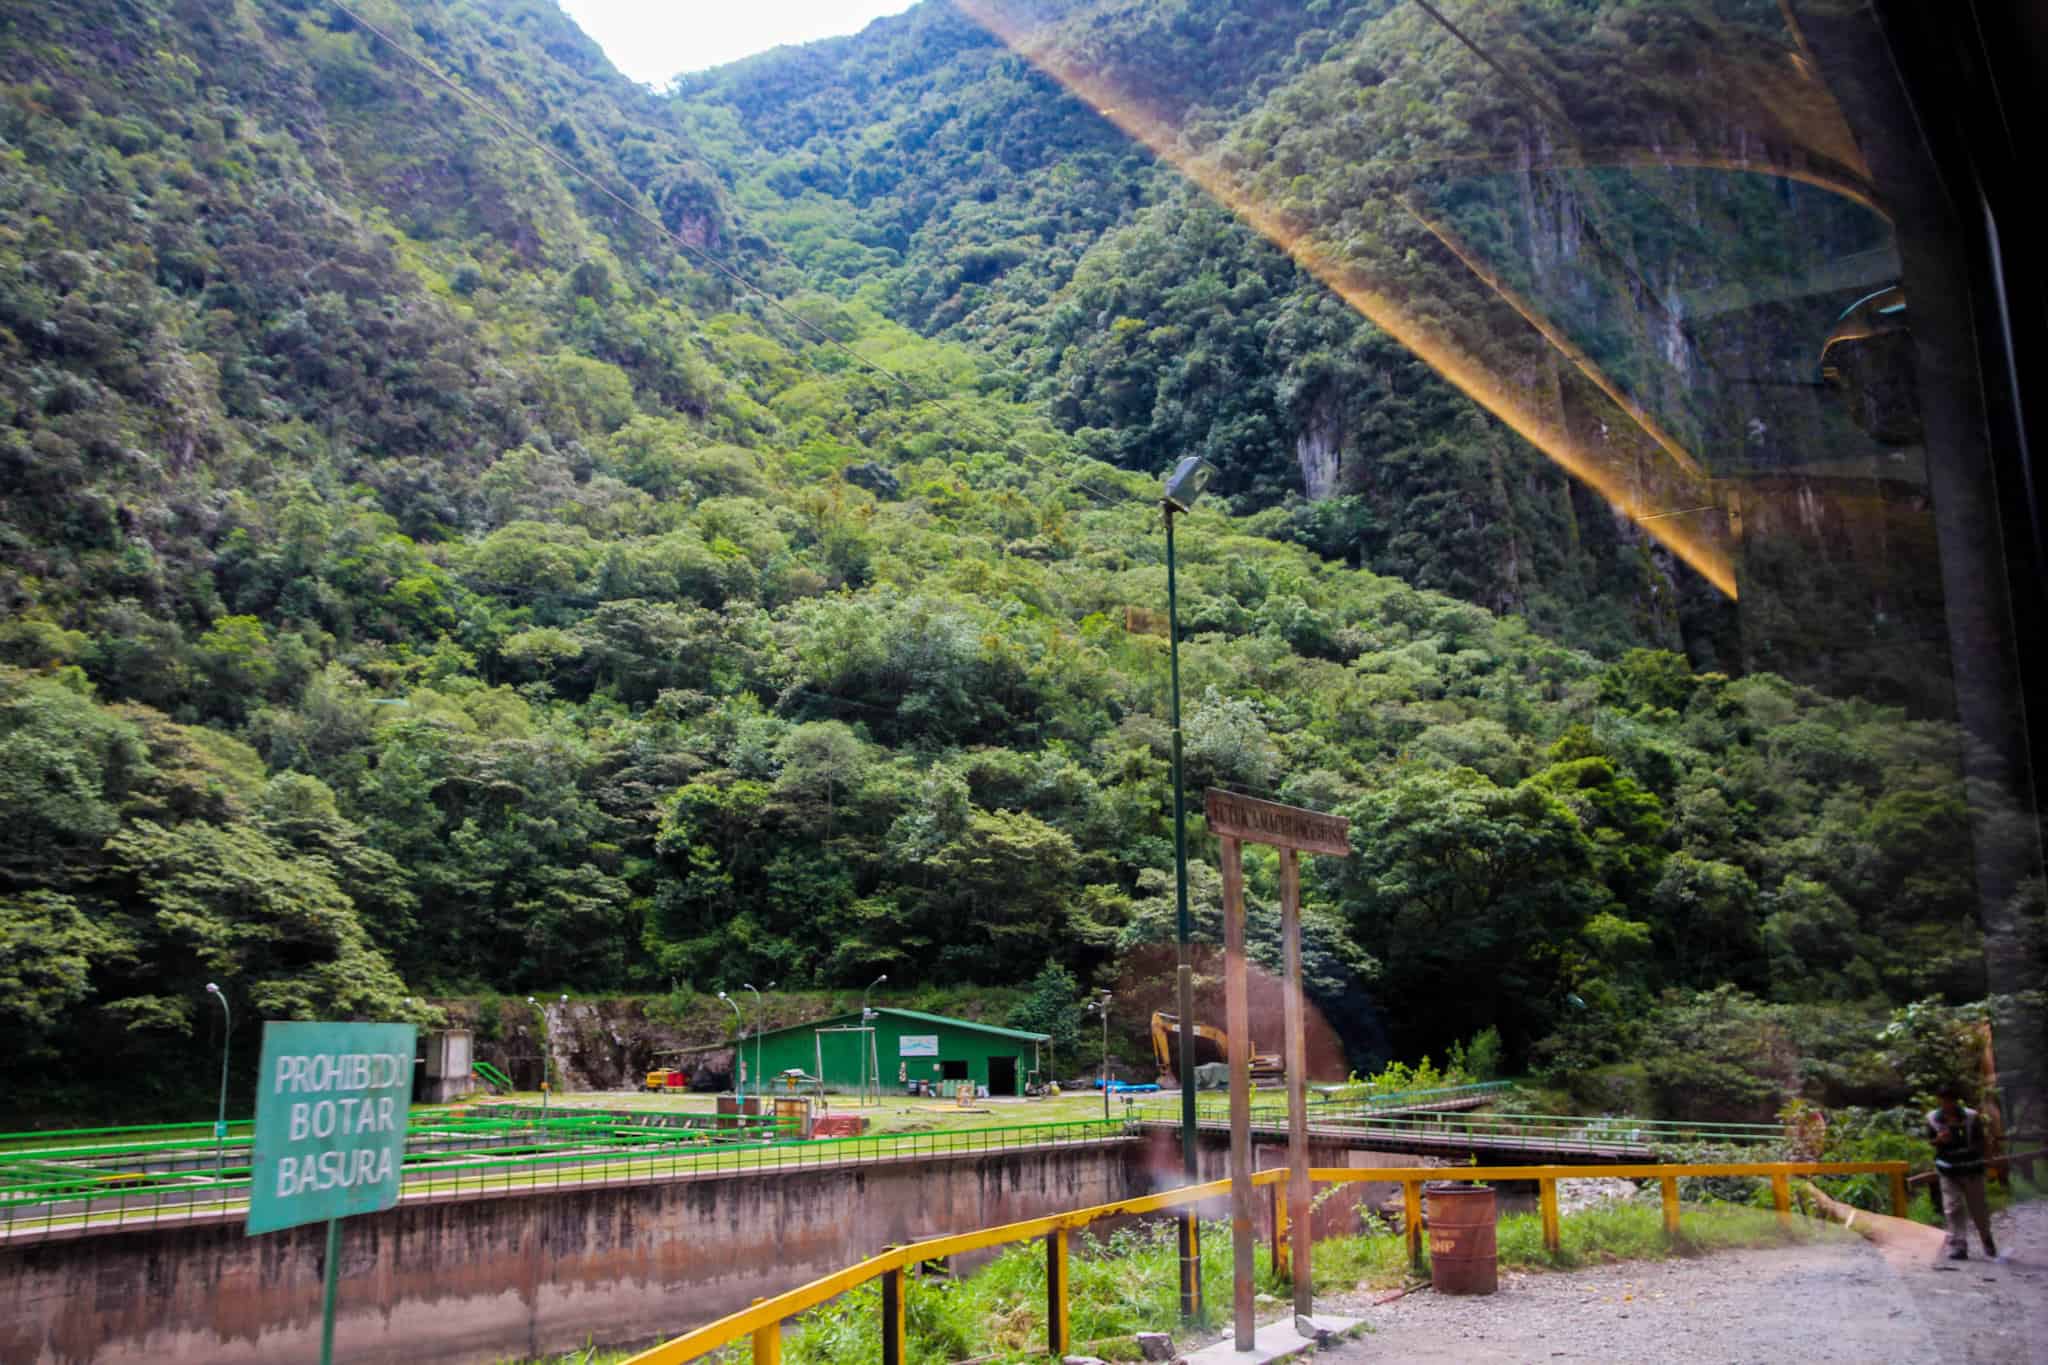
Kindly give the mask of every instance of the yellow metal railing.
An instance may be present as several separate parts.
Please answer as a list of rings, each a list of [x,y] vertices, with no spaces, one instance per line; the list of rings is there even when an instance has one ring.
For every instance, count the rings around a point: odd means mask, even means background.
[[[630,1358],[625,1365],[680,1365],[750,1337],[755,1365],[780,1365],[783,1322],[878,1277],[882,1282],[881,1332],[883,1365],[901,1365],[907,1359],[906,1314],[907,1273],[923,1262],[1043,1237],[1048,1257],[1047,1347],[1058,1358],[1071,1347],[1067,1301],[1069,1236],[1075,1230],[1101,1219],[1161,1212],[1228,1195],[1229,1181],[1221,1180],[896,1247],[696,1329]],[[1697,1177],[1769,1178],[1781,1222],[1791,1217],[1790,1180],[1795,1176],[1874,1174],[1889,1175],[1894,1214],[1904,1217],[1907,1207],[1906,1162],[1793,1162],[1492,1167],[1311,1168],[1312,1184],[1397,1183],[1403,1186],[1406,1234],[1411,1263],[1420,1268],[1422,1251],[1422,1186],[1429,1181],[1537,1181],[1545,1247],[1555,1253],[1562,1248],[1556,1181],[1575,1178],[1657,1179],[1661,1184],[1665,1232],[1675,1238],[1679,1228],[1678,1180]],[[1253,1185],[1271,1188],[1272,1263],[1282,1267],[1288,1235],[1285,1167],[1256,1172]]]

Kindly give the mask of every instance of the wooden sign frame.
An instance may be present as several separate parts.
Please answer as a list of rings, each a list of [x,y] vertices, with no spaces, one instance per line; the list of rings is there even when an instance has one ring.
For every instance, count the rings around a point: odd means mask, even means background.
[[[1312,1214],[1305,1101],[1305,1010],[1301,980],[1299,854],[1306,852],[1338,857],[1350,856],[1349,821],[1342,817],[1211,789],[1205,793],[1204,809],[1209,831],[1220,839],[1224,905],[1226,1005],[1230,1083],[1230,1176],[1235,1290],[1234,1317],[1236,1350],[1255,1349],[1253,1191],[1250,1165],[1249,1014],[1241,844],[1247,840],[1279,847],[1283,951],[1284,1052],[1289,1119],[1287,1207],[1289,1265],[1296,1318],[1313,1316],[1310,1219]]]

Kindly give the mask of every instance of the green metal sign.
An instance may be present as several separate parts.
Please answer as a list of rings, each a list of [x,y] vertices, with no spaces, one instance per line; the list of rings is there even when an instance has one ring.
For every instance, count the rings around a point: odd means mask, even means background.
[[[308,1223],[387,1209],[397,1203],[414,1066],[416,1029],[412,1024],[265,1023],[255,1119],[251,1193],[245,1232],[256,1235]]]

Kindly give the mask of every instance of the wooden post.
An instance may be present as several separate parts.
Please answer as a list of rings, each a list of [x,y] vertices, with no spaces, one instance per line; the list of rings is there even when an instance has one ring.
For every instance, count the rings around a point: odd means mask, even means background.
[[[882,1292],[882,1365],[908,1365],[906,1327],[906,1277],[903,1269],[899,1268],[884,1272],[881,1278]]]
[[[1313,1316],[1312,1241],[1312,1198],[1307,1147],[1305,1016],[1302,982],[1300,914],[1300,882],[1298,856],[1294,847],[1282,847],[1279,854],[1284,968],[1283,993],[1284,1044],[1289,1118],[1288,1177],[1286,1196],[1294,1232],[1289,1249],[1295,1315],[1303,1317]]]
[[[1255,1347],[1255,1276],[1250,1159],[1249,1012],[1241,842],[1227,835],[1220,840],[1224,906],[1226,1011],[1228,1041],[1230,1142],[1229,1162],[1230,1202],[1233,1245],[1235,1346],[1241,1352]]]
[[[1539,1179],[1540,1221],[1545,1249],[1553,1254],[1561,1253],[1561,1223],[1557,1200],[1556,1180],[1551,1178]]]
[[[1893,1216],[1904,1218],[1909,1216],[1909,1202],[1906,1178],[1903,1171],[1894,1170],[1890,1175],[1892,1210]]]
[[[1676,1177],[1663,1177],[1660,1181],[1664,1229],[1667,1238],[1674,1241],[1678,1238],[1680,1229],[1680,1212],[1679,1191]]]
[[[1191,1208],[1178,1216],[1179,1267],[1180,1271],[1180,1306],[1183,1319],[1192,1320],[1200,1312],[1201,1302],[1199,1235],[1199,1216],[1195,1209]]]
[[[1783,1172],[1771,1175],[1772,1196],[1780,1228],[1789,1228],[1790,1220],[1790,1198],[1789,1179]]]
[[[1047,1235],[1047,1313],[1049,1354],[1057,1358],[1067,1354],[1070,1344],[1068,1277],[1068,1231],[1062,1227]]]
[[[1212,789],[1205,794],[1204,808],[1210,833],[1219,838],[1224,899],[1226,1015],[1230,1085],[1230,1180],[1233,1247],[1235,1346],[1240,1352],[1254,1349],[1255,1335],[1249,1080],[1250,1042],[1241,841],[1248,839],[1282,848],[1282,893],[1286,960],[1286,1064],[1289,1076],[1290,1146],[1289,1157],[1290,1251],[1297,1313],[1307,1315],[1312,1298],[1309,1250],[1311,1239],[1306,1151],[1305,1065],[1299,959],[1299,872],[1295,849],[1342,857],[1351,853],[1348,822],[1343,818]],[[1183,1027],[1193,1015],[1184,991]],[[1419,1218],[1411,1229],[1411,1243],[1419,1236]]]
[[[1271,1250],[1271,1269],[1276,1277],[1288,1270],[1287,1248],[1291,1235],[1286,1184],[1283,1182],[1268,1186],[1269,1208],[1272,1229]]]
[[[1403,1182],[1404,1200],[1404,1221],[1411,1268],[1417,1272],[1421,1271],[1422,1255],[1422,1208],[1419,1181],[1408,1180]]]
[[[752,1334],[752,1356],[754,1365],[781,1365],[781,1323],[777,1322],[758,1329]],[[758,1297],[752,1300],[756,1306],[764,1300]]]

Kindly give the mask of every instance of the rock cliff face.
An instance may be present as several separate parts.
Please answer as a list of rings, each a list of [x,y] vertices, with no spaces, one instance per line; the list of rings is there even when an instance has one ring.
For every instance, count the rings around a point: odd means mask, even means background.
[[[693,1090],[717,1090],[730,1085],[734,1072],[734,1051],[716,1017],[702,1009],[679,1019],[651,1013],[669,1004],[665,997],[619,996],[552,1001],[541,1011],[521,1000],[456,998],[435,1001],[451,1026],[472,1029],[476,1057],[501,1069],[522,1089],[536,1089],[544,1079],[561,1091],[633,1091],[640,1088],[647,1072],[661,1066],[677,1066],[691,1074]]]
[[[1322,499],[1339,492],[1341,487],[1344,434],[1335,403],[1325,398],[1312,409],[1296,437],[1296,449],[1301,471],[1303,492],[1309,499]]]

